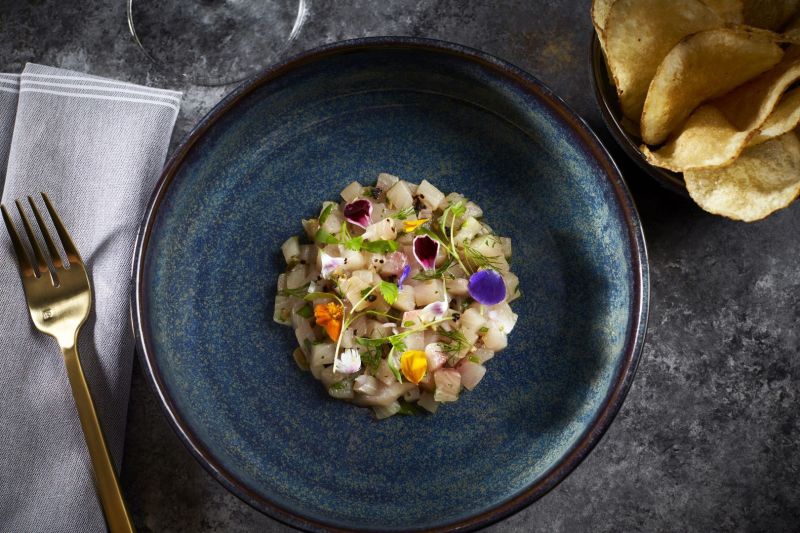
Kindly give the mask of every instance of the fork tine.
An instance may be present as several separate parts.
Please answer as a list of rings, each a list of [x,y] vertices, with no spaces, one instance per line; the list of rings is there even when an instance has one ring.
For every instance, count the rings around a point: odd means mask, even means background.
[[[28,196],[27,198],[33,212],[41,233],[44,239],[50,255],[50,257],[55,268],[63,267],[63,262],[60,254],[52,238],[48,229],[36,204],[31,196]]]
[[[29,256],[22,244],[20,237],[10,216],[4,205],[0,205],[0,210],[14,249],[17,259],[22,277],[38,276],[30,261]]]
[[[70,236],[46,193],[41,193],[43,199],[60,239],[68,260],[70,263],[77,262],[82,262],[81,258]]]
[[[20,216],[31,247],[34,251],[35,259],[37,260],[39,272],[42,274],[49,272],[46,259],[40,247],[36,238],[32,227],[19,200],[15,200],[15,203]]]

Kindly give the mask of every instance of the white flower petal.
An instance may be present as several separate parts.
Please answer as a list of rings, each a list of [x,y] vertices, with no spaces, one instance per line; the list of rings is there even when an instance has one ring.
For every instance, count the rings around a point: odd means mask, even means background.
[[[345,259],[341,257],[334,257],[329,255],[324,252],[320,252],[321,262],[321,274],[324,279],[329,279],[330,275],[337,269],[345,264]]]
[[[361,367],[361,357],[359,351],[353,347],[340,352],[339,356],[334,360],[333,371],[344,374],[351,374],[357,372]]]

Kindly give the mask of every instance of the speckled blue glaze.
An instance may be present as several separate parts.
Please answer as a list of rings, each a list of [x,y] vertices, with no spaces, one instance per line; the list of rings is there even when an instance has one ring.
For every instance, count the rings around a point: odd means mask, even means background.
[[[527,76],[498,60],[453,46],[399,39],[358,41],[316,51],[257,78],[222,102],[184,143],[166,169],[137,244],[133,314],[145,366],[175,428],[196,456],[227,486],[246,501],[284,521],[306,529],[348,528],[386,531],[480,526],[500,518],[537,499],[575,467],[601,436],[623,400],[640,354],[646,320],[648,285],[644,244],[636,212],[614,165],[589,130],[554,97]],[[283,267],[279,247],[287,237],[301,232],[300,219],[315,216],[323,199],[334,199],[351,180],[371,183],[382,170],[416,182],[427,178],[445,192],[458,191],[479,203],[493,229],[514,239],[513,267],[525,296],[512,305],[520,318],[505,350],[487,364],[489,370],[479,387],[433,415],[375,420],[369,411],[330,399],[310,374],[299,371],[290,355],[296,344],[292,330],[271,321],[276,280]]]

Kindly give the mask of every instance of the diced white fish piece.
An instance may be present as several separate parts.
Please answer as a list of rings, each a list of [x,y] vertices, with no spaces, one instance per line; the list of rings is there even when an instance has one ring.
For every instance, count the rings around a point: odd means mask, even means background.
[[[348,203],[353,201],[363,195],[363,186],[359,183],[354,181],[341,191],[341,197]]]
[[[434,399],[438,402],[442,402],[457,401],[461,386],[461,375],[456,369],[441,368],[433,374],[436,387],[434,395]]]
[[[397,181],[387,192],[387,198],[391,206],[397,209],[405,209],[413,205],[413,200],[412,193],[407,182],[402,181]]]
[[[445,195],[436,187],[426,180],[423,180],[419,185],[417,189],[416,194],[427,207],[432,210],[436,210],[440,205],[444,199]]]
[[[473,390],[485,375],[486,369],[484,366],[468,361],[462,361],[459,365],[457,369],[461,375],[461,383],[467,390]]]

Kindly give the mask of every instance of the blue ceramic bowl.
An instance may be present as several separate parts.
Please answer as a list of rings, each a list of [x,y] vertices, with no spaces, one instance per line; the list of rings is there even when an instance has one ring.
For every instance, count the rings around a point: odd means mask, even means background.
[[[224,485],[252,506],[288,524],[309,530],[342,529],[391,531],[472,529],[496,521],[533,502],[559,482],[588,454],[612,421],[630,385],[643,346],[648,302],[648,268],[640,223],[625,184],[610,157],[586,125],[544,86],[522,71],[495,58],[451,44],[414,39],[377,38],[326,46],[295,58],[246,83],[216,106],[180,147],[166,167],[141,229],[135,257],[132,310],[141,360],[174,428],[198,460]],[[524,297],[513,305],[520,318],[508,348],[491,361],[481,386],[432,415],[375,421],[370,411],[328,398],[319,384],[296,367],[291,355],[296,343],[292,330],[271,322],[276,279],[283,267],[278,246],[289,236],[301,232],[300,223],[351,181],[372,182],[382,170],[416,181],[426,178],[445,191],[460,191],[483,207],[488,223],[514,241],[513,269],[519,276]]]

